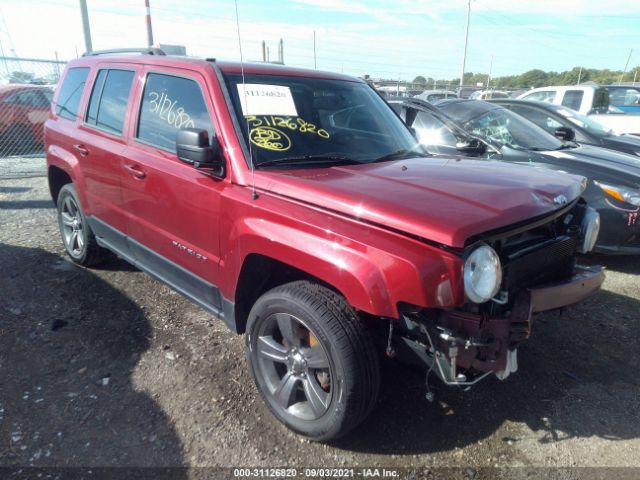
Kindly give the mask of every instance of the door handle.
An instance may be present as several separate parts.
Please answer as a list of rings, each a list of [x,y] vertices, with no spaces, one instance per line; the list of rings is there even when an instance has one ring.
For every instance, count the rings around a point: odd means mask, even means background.
[[[141,170],[139,166],[134,164],[135,165],[124,165],[124,168],[128,170],[135,178],[139,179],[143,179],[146,177],[146,173],[142,170]]]
[[[84,145],[80,144],[75,144],[74,147],[80,154],[82,157],[86,157],[89,153],[89,151]]]

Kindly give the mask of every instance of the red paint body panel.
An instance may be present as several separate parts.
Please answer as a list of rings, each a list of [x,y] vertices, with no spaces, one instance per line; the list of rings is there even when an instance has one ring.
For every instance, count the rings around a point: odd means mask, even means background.
[[[252,199],[250,171],[215,71],[207,61],[177,57],[140,56],[116,60],[138,70],[129,104],[128,124],[120,143],[106,135],[93,135],[90,156],[82,158],[74,150],[78,130],[70,120],[55,118],[47,123],[48,164],[67,171],[76,184],[86,214],[108,219],[130,237],[201,278],[218,286],[226,299],[236,300],[238,276],[247,257],[258,253],[300,269],[336,287],[355,308],[379,316],[398,318],[398,304],[402,302],[425,307],[453,307],[464,303],[461,257],[454,252],[472,235],[525,220],[556,209],[553,200],[558,194],[574,200],[580,193],[580,181],[576,177],[548,172],[523,171],[505,164],[467,160],[416,159],[368,165],[308,170],[262,170],[254,172],[258,198]],[[226,178],[216,180],[179,161],[176,155],[135,141],[135,125],[147,70],[168,72],[196,79],[202,87],[218,139],[227,160]],[[300,75],[352,81],[361,81],[340,75],[268,65],[245,64],[245,73]],[[91,66],[91,79],[99,67],[115,65],[108,56],[83,58],[73,62],[70,67]],[[174,241],[207,257],[206,262],[178,251]],[[239,64],[220,62],[222,72],[240,72]],[[85,111],[90,89],[86,87],[79,111]],[[144,171],[144,178],[136,178],[126,166]],[[437,244],[453,247],[453,251],[439,248]],[[119,183],[124,194],[116,193]]]
[[[452,247],[463,248],[465,240],[471,236],[541,215],[557,209],[552,200],[560,194],[572,200],[581,194],[580,178],[561,173],[537,170],[523,176],[521,167],[498,162],[466,159],[453,160],[434,157],[373,164],[311,170],[298,170],[270,172],[256,172],[256,184],[261,188],[289,197],[302,199],[313,204],[405,232]]]

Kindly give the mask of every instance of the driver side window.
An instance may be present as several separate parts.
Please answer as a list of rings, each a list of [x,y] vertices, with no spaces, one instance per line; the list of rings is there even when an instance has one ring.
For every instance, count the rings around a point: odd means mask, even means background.
[[[438,145],[455,146],[457,142],[457,138],[448,127],[434,116],[428,112],[420,111],[417,114],[412,126],[416,131],[420,143],[426,145]]]

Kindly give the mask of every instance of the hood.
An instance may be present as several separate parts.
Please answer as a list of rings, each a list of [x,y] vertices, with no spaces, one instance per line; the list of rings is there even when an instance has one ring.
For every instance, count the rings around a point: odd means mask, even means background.
[[[640,138],[639,136],[624,134],[626,135],[610,135],[603,138],[605,142],[615,145],[619,145],[623,147],[627,150],[633,150],[640,153]]]
[[[564,160],[568,161],[566,165],[558,164],[567,167],[565,168],[571,173],[582,175],[589,178],[596,174],[606,173],[610,176],[619,176],[624,183],[631,181],[636,184],[640,182],[640,157],[600,147],[585,145],[581,145],[580,147],[556,151],[538,152],[545,156],[549,156],[559,160]],[[593,178],[595,181],[599,178]]]
[[[418,158],[381,163],[318,169],[270,170],[256,171],[256,184],[262,189],[381,225],[452,247],[463,247],[469,237],[552,212],[561,206],[553,201],[562,194],[569,202],[580,195],[582,178],[568,174],[493,161],[436,157],[430,158]]]

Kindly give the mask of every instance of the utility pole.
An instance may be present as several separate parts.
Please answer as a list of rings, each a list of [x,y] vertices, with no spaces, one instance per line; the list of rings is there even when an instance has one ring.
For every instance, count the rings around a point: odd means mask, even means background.
[[[146,21],[147,37],[148,47],[152,47],[154,43],[153,38],[152,26],[151,19],[151,14],[149,0],[145,0],[146,14]]]
[[[579,75],[578,77],[577,84],[575,85],[579,85],[581,81],[581,79],[583,67],[581,66],[579,71]]]
[[[624,76],[626,73],[630,59],[632,55],[633,51],[633,49],[631,49],[626,63],[622,74],[618,83],[621,84]]]
[[[7,63],[7,59],[5,55],[4,49],[1,42],[0,40],[0,54],[2,55],[6,72],[8,78],[10,75],[10,73],[9,68]]]
[[[91,34],[90,29],[88,12],[87,7],[86,0],[80,0],[80,5],[84,36],[85,42],[85,47],[87,54],[93,51],[92,47]]]
[[[493,59],[493,55],[491,56],[490,67],[489,72],[487,80],[487,90],[489,90],[490,83],[492,72]]]
[[[317,69],[317,65],[316,48],[316,33],[314,29],[313,34],[313,46],[314,64],[314,69]]]
[[[468,38],[470,21],[471,5],[471,0],[468,0],[468,6],[466,26],[465,35],[465,39],[463,56],[461,72],[460,81],[460,87],[463,87],[465,69],[466,61],[467,48],[468,44]]]

